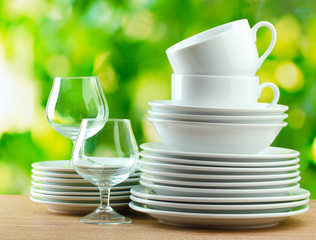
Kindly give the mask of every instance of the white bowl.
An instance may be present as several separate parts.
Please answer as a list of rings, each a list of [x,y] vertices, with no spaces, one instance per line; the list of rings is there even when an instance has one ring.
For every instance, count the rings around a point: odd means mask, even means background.
[[[229,153],[242,154],[256,154],[266,149],[275,139],[283,127],[287,126],[287,123],[275,124],[235,124],[213,123],[177,121],[157,119],[149,118],[149,119],[154,125],[159,135],[164,143],[176,150],[184,151],[201,152]]]
[[[148,110],[149,115],[154,118],[158,119],[173,120],[201,122],[227,123],[241,123],[246,124],[250,123],[254,124],[259,123],[259,124],[264,123],[264,124],[268,123],[275,124],[280,123],[288,117],[288,115],[284,114],[272,116],[233,116],[211,115],[188,114],[171,113],[167,113],[159,112]]]

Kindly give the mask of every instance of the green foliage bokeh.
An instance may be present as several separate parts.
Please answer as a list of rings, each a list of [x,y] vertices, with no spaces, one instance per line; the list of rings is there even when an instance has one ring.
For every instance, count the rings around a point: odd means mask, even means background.
[[[164,51],[175,43],[200,32],[224,23],[244,18],[248,19],[251,26],[260,21],[268,21],[276,26],[278,37],[276,46],[257,74],[260,78],[260,82],[273,82],[279,86],[281,94],[279,103],[289,106],[288,126],[283,129],[273,145],[294,149],[300,151],[301,186],[311,191],[312,198],[316,198],[316,129],[315,124],[316,88],[315,81],[316,51],[316,2],[299,0],[280,1],[270,0],[187,0],[180,1],[154,0],[135,0],[129,1],[107,0],[86,1],[64,0],[33,0],[23,1],[0,1],[0,86],[3,90],[8,85],[9,89],[4,90],[11,98],[6,101],[1,97],[0,156],[0,194],[27,194],[31,183],[31,163],[40,161],[70,158],[72,142],[50,129],[45,117],[45,109],[54,76],[98,76],[107,99],[110,111],[110,117],[131,119],[138,144],[157,139],[153,129],[146,119],[147,102],[151,100],[170,99],[170,80],[172,71]],[[259,30],[257,44],[259,53],[264,52],[270,40],[270,33],[265,30]],[[271,98],[271,93],[266,91],[260,100],[268,102]]]

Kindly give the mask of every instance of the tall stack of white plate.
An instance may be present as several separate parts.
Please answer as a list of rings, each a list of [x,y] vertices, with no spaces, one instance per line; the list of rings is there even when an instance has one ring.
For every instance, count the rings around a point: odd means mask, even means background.
[[[172,101],[154,101],[149,103],[153,107],[149,112],[150,118],[163,142],[142,144],[141,179],[140,186],[135,186],[132,190],[130,207],[135,210],[147,213],[165,223],[182,226],[210,228],[256,228],[273,226],[288,217],[303,213],[308,210],[309,192],[300,188],[299,182],[300,178],[299,165],[299,152],[291,149],[272,147],[270,145],[283,127],[287,124],[282,121],[288,116],[284,113],[289,107],[280,105],[267,108],[265,104],[258,104],[257,108],[238,109],[183,106]]]
[[[49,161],[33,163],[32,175],[31,200],[37,202],[44,204],[49,210],[56,212],[70,214],[84,214],[89,213],[99,206],[100,200],[100,196],[98,188],[85,180],[78,175],[74,169],[65,167],[67,161],[60,160],[58,161]],[[111,193],[111,206],[115,209],[121,211],[127,210],[129,201],[131,187],[138,185],[140,172],[136,172],[124,182],[112,188]]]

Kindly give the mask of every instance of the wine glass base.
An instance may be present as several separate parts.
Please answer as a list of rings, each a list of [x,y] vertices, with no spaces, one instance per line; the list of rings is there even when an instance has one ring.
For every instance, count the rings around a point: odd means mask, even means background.
[[[96,210],[89,214],[83,217],[79,218],[79,222],[93,224],[97,224],[104,225],[111,224],[113,225],[118,224],[131,223],[132,221],[131,219],[123,216],[118,213],[110,207],[108,208],[104,208],[100,207],[96,209]]]

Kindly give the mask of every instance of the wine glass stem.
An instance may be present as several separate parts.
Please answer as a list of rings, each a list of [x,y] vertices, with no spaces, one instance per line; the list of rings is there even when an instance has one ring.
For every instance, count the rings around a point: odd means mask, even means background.
[[[111,188],[101,187],[99,187],[100,193],[100,208],[105,209],[103,210],[109,211],[113,208],[110,207],[110,192]]]

